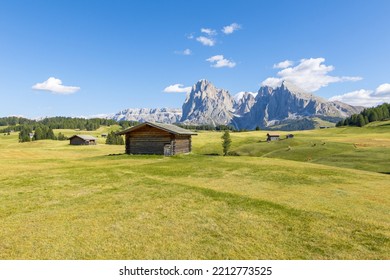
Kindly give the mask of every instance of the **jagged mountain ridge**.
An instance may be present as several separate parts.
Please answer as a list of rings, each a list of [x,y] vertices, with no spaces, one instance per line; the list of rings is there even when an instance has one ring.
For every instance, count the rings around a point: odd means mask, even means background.
[[[284,81],[279,87],[273,88],[265,86],[260,88],[257,93],[241,92],[233,97],[227,90],[216,88],[213,84],[206,80],[201,80],[192,86],[191,90],[187,95],[181,110],[164,108],[158,109],[128,109],[116,114],[113,118],[117,120],[150,121],[168,123],[179,123],[198,125],[202,124],[217,125],[231,125],[238,129],[243,129],[268,128],[288,122],[290,126],[292,122],[315,117],[322,117],[338,119],[344,118],[360,112],[364,107],[356,107],[337,101],[332,102],[304,91],[292,84]]]
[[[117,121],[125,120],[143,122],[149,121],[150,122],[157,122],[166,123],[170,124],[179,122],[182,116],[182,109],[160,108],[149,109],[145,108],[130,108],[121,111],[111,117],[113,119]]]
[[[258,126],[263,128],[275,125],[287,120],[291,120],[317,116],[344,118],[353,114],[360,112],[362,108],[353,106],[340,102],[330,102],[322,98],[306,92],[287,82],[283,82],[280,87],[274,88],[265,86],[260,88],[256,97],[255,103],[252,107],[251,110],[243,115],[232,120],[236,125],[236,127],[247,129],[253,129]]]
[[[273,88],[265,86],[260,88],[256,96],[250,93],[241,93],[233,98],[226,90],[218,89],[206,80],[201,80],[193,86],[191,91],[187,95],[183,108],[183,115],[180,122],[198,124],[228,124],[232,125],[238,129],[254,129],[257,127],[265,128],[282,123],[287,120],[297,120],[309,117],[319,116],[343,118],[359,112],[362,108],[355,107],[341,102],[330,102],[322,98],[306,92],[302,90],[290,83],[284,82],[278,88]]]

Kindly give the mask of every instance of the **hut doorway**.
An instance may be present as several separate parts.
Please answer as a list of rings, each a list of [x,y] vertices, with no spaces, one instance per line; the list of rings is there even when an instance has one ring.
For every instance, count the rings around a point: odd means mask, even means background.
[[[164,156],[171,156],[172,154],[172,148],[171,144],[167,144],[165,145],[164,146]]]

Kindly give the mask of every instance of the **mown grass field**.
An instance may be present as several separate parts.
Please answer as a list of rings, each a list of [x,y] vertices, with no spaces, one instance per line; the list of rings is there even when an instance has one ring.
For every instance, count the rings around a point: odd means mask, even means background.
[[[0,259],[390,259],[390,175],[384,173],[390,172],[390,126],[382,123],[365,128],[340,128],[294,132],[295,138],[266,144],[264,131],[232,133],[232,151],[240,156],[221,157],[221,133],[201,132],[193,138],[193,154],[170,157],[154,156],[124,156],[124,146],[103,145],[104,140],[99,138],[99,146],[68,146],[68,142],[46,140],[29,143],[17,143],[17,134],[0,135]],[[102,128],[91,134],[96,135],[113,128]],[[60,130],[68,136],[81,132]]]

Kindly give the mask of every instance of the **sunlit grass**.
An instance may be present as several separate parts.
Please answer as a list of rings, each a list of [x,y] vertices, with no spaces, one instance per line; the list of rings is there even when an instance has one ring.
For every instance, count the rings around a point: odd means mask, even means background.
[[[264,143],[266,131],[232,133],[233,150],[248,155],[226,157],[209,155],[221,154],[221,132],[201,132],[193,138],[194,154],[170,157],[154,156],[124,156],[124,146],[113,146],[101,144],[94,146],[70,146],[68,142],[47,140],[28,143],[17,143],[17,133],[0,137],[0,259],[388,259],[390,255],[390,190],[389,175],[355,169],[357,164],[370,156],[379,161],[366,161],[359,169],[382,169],[386,164],[387,147],[380,146],[389,140],[389,130],[384,132],[375,126],[374,131],[354,129],[330,129],[294,133],[296,138],[275,143]],[[380,137],[381,143],[372,142],[371,147],[354,147],[354,139],[375,139]],[[349,163],[348,168],[339,168],[337,162]],[[306,159],[306,151],[312,151],[312,159]],[[80,134],[101,135],[101,131]],[[293,149],[286,152],[285,142]],[[62,131],[72,136],[75,131]],[[290,157],[288,152],[297,153]]]

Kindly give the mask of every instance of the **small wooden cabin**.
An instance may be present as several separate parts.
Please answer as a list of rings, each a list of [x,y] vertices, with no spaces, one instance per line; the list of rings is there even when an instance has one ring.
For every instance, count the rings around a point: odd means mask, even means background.
[[[290,139],[294,138],[294,135],[292,134],[287,134],[286,137],[286,139]]]
[[[280,135],[275,135],[277,134],[273,135],[270,135],[272,134],[267,133],[267,142],[273,141],[277,141],[280,140]]]
[[[129,154],[162,154],[168,156],[183,153],[190,153],[192,148],[191,136],[197,134],[193,132],[174,125],[168,124],[146,122],[116,133],[119,135],[125,135],[126,153]]]
[[[70,145],[96,145],[96,138],[92,137],[94,136],[86,135],[75,135],[69,138],[70,141]]]

